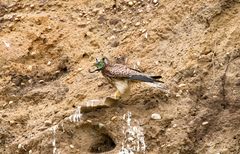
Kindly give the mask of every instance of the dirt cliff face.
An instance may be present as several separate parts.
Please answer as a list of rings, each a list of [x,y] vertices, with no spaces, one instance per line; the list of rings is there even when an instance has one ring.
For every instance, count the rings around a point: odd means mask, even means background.
[[[134,153],[181,153],[236,154],[240,153],[240,56],[240,4],[238,0],[177,0],[173,1],[161,0],[138,0],[134,1],[128,0],[117,1],[71,0],[2,0],[0,6],[0,153],[87,153],[118,153],[129,142],[141,144],[141,150],[134,149]],[[90,100],[101,100],[114,92],[114,88],[104,79],[100,73],[90,74],[88,70],[94,62],[96,58],[104,55],[113,60],[128,59],[128,66],[138,67],[145,72],[153,74],[162,75],[165,83],[169,85],[172,94],[167,96],[159,90],[137,84],[132,87],[131,97],[119,100],[113,107],[93,109],[79,114],[79,106]],[[150,116],[154,113],[161,115],[157,120]],[[126,137],[131,129],[134,137]],[[130,118],[131,124],[132,130],[128,124]]]

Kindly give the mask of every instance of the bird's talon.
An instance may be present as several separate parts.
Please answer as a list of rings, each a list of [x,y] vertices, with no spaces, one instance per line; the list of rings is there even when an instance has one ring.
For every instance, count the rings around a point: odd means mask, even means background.
[[[114,94],[114,98],[116,99],[120,99],[121,97],[121,93],[118,91],[117,90]]]

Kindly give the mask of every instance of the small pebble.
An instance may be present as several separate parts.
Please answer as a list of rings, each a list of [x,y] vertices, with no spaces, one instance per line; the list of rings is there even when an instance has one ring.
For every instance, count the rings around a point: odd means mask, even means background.
[[[44,80],[39,80],[39,83],[44,83]]]
[[[176,97],[180,97],[182,96],[178,93],[177,92]]]
[[[32,4],[31,3],[30,8],[34,8],[34,4]]]
[[[71,144],[70,146],[69,144],[70,148],[72,148],[73,150],[74,147],[75,146]]]
[[[127,138],[129,142],[130,140],[130,142],[134,140],[134,138],[133,137],[128,137],[130,138]]]
[[[14,124],[16,122],[14,121],[9,121],[10,124]]]
[[[33,67],[32,65],[29,65],[27,68],[28,71],[32,71]]]
[[[203,125],[207,125],[208,123],[208,121],[206,121],[201,124]]]
[[[114,115],[111,119],[112,122],[114,120],[118,117],[115,116]]]
[[[156,113],[154,113],[151,115],[151,119],[156,120],[160,120],[161,118],[160,114]]]
[[[102,87],[104,84],[105,83],[101,82],[97,84],[98,87]]]
[[[133,6],[133,2],[131,1],[129,1],[128,4],[129,6]]]
[[[140,66],[140,61],[137,61],[137,66]]]
[[[88,123],[92,123],[92,121],[91,120],[87,120]]]
[[[140,24],[142,23],[138,22],[134,25],[136,26],[140,26]]]
[[[32,79],[29,79],[28,82],[29,83],[31,84],[33,81]]]
[[[148,30],[144,29],[140,29],[139,31],[143,33],[144,33]]]
[[[51,61],[48,61],[47,65],[50,66],[51,65]]]
[[[100,123],[98,123],[99,128],[103,128],[104,126],[104,124]]]
[[[9,101],[9,105],[13,103],[13,101]]]
[[[81,72],[83,69],[82,68],[78,68],[77,71],[77,72]]]
[[[148,37],[148,33],[147,31],[144,35],[145,39],[149,38]]]
[[[30,55],[32,56],[36,55],[36,52],[31,52]]]
[[[2,107],[6,107],[7,105],[7,103],[6,103],[2,105]]]
[[[124,24],[123,29],[127,29],[128,28],[126,24],[125,26]]]
[[[52,125],[52,121],[51,120],[47,120],[44,122],[45,126],[51,126]]]
[[[153,0],[153,3],[156,4],[158,3],[158,0]]]
[[[179,84],[178,86],[179,88],[184,87],[187,85],[185,84]]]
[[[21,149],[22,148],[22,144],[18,144],[18,149]]]

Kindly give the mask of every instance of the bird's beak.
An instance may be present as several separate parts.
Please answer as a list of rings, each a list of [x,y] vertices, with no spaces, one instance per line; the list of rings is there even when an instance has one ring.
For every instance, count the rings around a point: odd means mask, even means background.
[[[94,70],[89,69],[88,71],[89,73],[93,73],[97,71],[100,71],[100,69],[96,69]]]
[[[97,69],[93,70],[89,69],[88,71],[89,73],[93,73],[99,71],[101,70],[99,69]],[[93,64],[92,67],[96,65],[94,64]]]

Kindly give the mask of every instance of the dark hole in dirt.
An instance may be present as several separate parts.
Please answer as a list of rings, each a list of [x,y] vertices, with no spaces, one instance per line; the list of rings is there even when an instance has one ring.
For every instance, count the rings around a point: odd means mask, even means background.
[[[67,67],[63,67],[62,69],[61,67],[61,71],[65,73],[68,72],[68,68]]]
[[[85,53],[81,56],[84,58],[89,58],[89,55],[86,53]]]
[[[116,145],[110,136],[106,134],[102,134],[101,137],[98,138],[97,141],[90,146],[89,152],[94,153],[100,153],[109,151],[113,150],[116,146]]]

